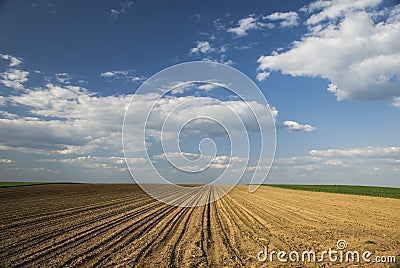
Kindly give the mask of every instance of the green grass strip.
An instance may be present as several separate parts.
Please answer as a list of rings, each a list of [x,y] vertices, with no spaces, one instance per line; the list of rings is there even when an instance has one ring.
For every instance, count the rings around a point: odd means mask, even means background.
[[[348,194],[379,197],[400,199],[400,188],[383,187],[369,186],[361,186],[339,185],[306,185],[284,184],[268,184],[267,186],[277,187],[281,188],[299,190],[334,193]]]

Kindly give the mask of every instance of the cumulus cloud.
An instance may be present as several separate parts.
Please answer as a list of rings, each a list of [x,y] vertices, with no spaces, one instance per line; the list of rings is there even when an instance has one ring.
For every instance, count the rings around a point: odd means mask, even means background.
[[[228,28],[228,32],[234,33],[236,36],[241,37],[246,36],[250,30],[258,29],[264,25],[258,20],[258,19],[253,16],[249,16],[249,17],[241,19],[238,22],[239,25],[236,27]]]
[[[109,157],[99,156],[87,155],[85,156],[78,156],[74,158],[50,158],[38,159],[37,162],[61,163],[65,164],[74,165],[79,165],[86,168],[97,169],[101,168],[102,169],[111,169],[121,171],[127,171],[125,159],[131,165],[137,168],[147,160],[143,158],[126,158],[113,156]]]
[[[259,72],[256,77],[257,80],[259,81],[263,81],[270,76],[270,72]]]
[[[315,127],[312,126],[307,124],[301,124],[297,122],[287,120],[289,121],[284,121],[283,124],[289,132],[290,131],[308,132],[311,132],[316,130]]]
[[[0,54],[0,58],[5,59],[3,60],[8,60],[9,62],[9,67],[15,67],[19,66],[22,62],[22,59],[9,55],[5,54]]]
[[[266,19],[274,21],[278,21],[280,26],[283,27],[290,27],[297,26],[299,23],[299,17],[297,13],[292,11],[290,12],[276,12],[272,14],[265,16],[264,19]]]
[[[271,107],[271,112],[277,128],[284,129],[290,132],[312,132],[316,130],[316,128],[308,124],[301,124],[295,121],[291,120],[287,120],[282,123],[278,121],[279,112],[277,108],[275,107]]]
[[[299,18],[297,13],[292,11],[293,12],[278,12],[265,16],[258,16],[250,15],[247,17],[243,18],[238,21],[238,26],[229,28],[227,30],[228,32],[233,33],[238,37],[243,37],[247,35],[249,31],[261,29],[266,27],[271,29],[275,27],[273,22],[277,22],[282,27],[291,27],[299,25]],[[265,20],[270,21],[265,23]]]
[[[317,150],[311,150],[307,155],[282,158],[276,158],[274,161],[274,166],[269,180],[280,183],[284,182],[284,178],[288,178],[292,184],[294,182],[301,184],[311,183],[316,184],[345,184],[382,185],[383,179],[386,185],[391,186],[399,186],[398,175],[399,177],[400,151],[400,147],[361,147],[359,148],[333,149]],[[380,176],[371,173],[371,171],[380,171]],[[329,173],[329,177],[325,176]]]
[[[240,163],[247,163],[248,158],[234,156],[220,155],[213,156],[207,155],[202,155],[194,153],[182,152],[171,152],[155,155],[152,158],[155,160],[164,160],[168,159],[174,163],[178,167],[185,171],[194,172],[203,170],[207,168],[226,169],[231,166],[235,166]],[[185,165],[187,162],[181,159],[192,161],[192,165]]]
[[[40,155],[36,157],[46,162],[76,165],[90,169],[100,168],[107,170],[126,171],[126,167],[122,164],[122,160],[118,155],[122,154],[121,137],[122,124],[126,108],[133,95],[118,95],[102,96],[81,86],[74,86],[66,83],[56,84],[47,83],[44,87],[26,88],[22,94],[1,96],[0,101],[2,108],[17,107],[16,114],[0,111],[0,128],[3,132],[0,136],[0,150]],[[248,131],[259,132],[259,126],[247,104],[240,100],[229,100],[219,101],[215,99],[206,97],[198,98],[191,96],[178,97],[174,96],[164,96],[153,110],[147,121],[148,135],[159,142],[159,130],[166,117],[172,109],[179,106],[169,118],[171,128],[166,128],[164,134],[166,139],[174,137],[171,131],[184,125],[188,120],[200,115],[209,115],[224,123],[234,136],[242,130],[242,122]],[[129,137],[124,137],[127,152],[133,152],[128,161],[133,161],[140,169],[140,159],[133,159],[146,149],[137,137],[143,134],[143,122],[138,121],[136,116],[132,116],[130,122]],[[183,130],[184,138],[195,138],[203,136],[212,137],[220,137],[226,135],[224,131],[209,120],[195,120]],[[161,97],[161,93],[137,96],[137,112],[145,114],[151,107],[155,98]],[[222,156],[217,158],[210,167],[214,169],[222,169],[228,165]],[[255,102],[250,104],[256,113],[260,110],[264,111],[266,107],[261,104]],[[210,84],[199,85],[199,90],[210,91],[216,85]],[[278,115],[278,110],[272,106],[272,113],[275,120]],[[24,165],[17,167],[22,171]],[[268,120],[268,118],[260,118],[260,120]]]
[[[198,41],[196,46],[190,49],[190,54],[208,53],[213,51],[215,49],[213,49],[208,41]]]
[[[0,144],[6,148],[10,149],[12,148],[17,149],[21,147],[23,152],[25,148],[35,149],[43,151],[43,154],[47,154],[53,152],[57,152],[61,153],[71,147],[83,146],[85,143],[84,138],[78,128],[74,127],[73,124],[69,125],[57,120],[42,121],[38,120],[31,120],[24,118],[26,119],[0,119],[0,126],[3,133],[0,138]]]
[[[294,76],[322,77],[327,79],[332,83],[327,89],[336,95],[339,100],[374,100],[387,99],[400,96],[400,42],[400,16],[398,16],[399,5],[395,6],[392,10],[384,9],[379,12],[373,9],[381,2],[376,0],[360,1],[352,1],[339,0],[335,1],[317,1],[306,8],[310,15],[307,21],[308,31],[301,39],[293,42],[288,50],[276,52],[266,56],[261,56],[258,60],[260,71],[277,71]]]
[[[346,13],[353,12],[362,11],[370,8],[374,8],[382,2],[382,0],[372,0],[354,1],[340,0],[326,1],[320,0],[312,3],[308,6],[302,8],[303,11],[307,11],[313,14],[307,19],[307,25],[313,25],[329,20],[333,20],[345,16]]]
[[[5,150],[16,150],[24,152],[46,154],[86,154],[105,149],[121,150],[121,130],[124,113],[132,95],[104,96],[99,96],[82,87],[67,85],[59,86],[48,83],[45,87],[27,90],[24,94],[3,97],[5,105],[18,106],[21,114],[10,116],[4,115],[0,120],[0,127],[4,133],[0,138],[1,148]],[[242,122],[249,131],[259,131],[258,125],[248,105],[240,100],[218,101],[212,98],[197,98],[190,96],[184,97],[168,97],[162,98],[152,112],[147,123],[150,133],[156,132],[172,109],[179,106],[169,118],[173,126],[183,126],[188,120],[200,115],[209,115],[224,123],[234,133],[242,128]],[[185,131],[186,135],[201,136],[218,136],[227,134],[219,128],[210,127],[210,121],[204,120],[196,120]],[[137,151],[145,150],[142,144],[138,144],[135,135],[141,135],[143,122],[130,122],[134,127],[132,131],[132,140],[127,139],[130,143],[128,147]],[[137,100],[141,113],[146,113],[157,96],[151,95],[140,95]],[[255,102],[251,104],[256,113],[258,109],[265,110],[264,106]],[[277,117],[277,110],[273,108],[273,112]],[[164,135],[168,138],[168,128]],[[202,90],[212,90],[207,87]],[[263,118],[259,120],[268,120]]]
[[[9,69],[4,72],[0,73],[0,83],[1,83],[8,87],[12,88],[16,90],[20,90],[24,89],[24,88],[23,84],[28,81],[28,78],[29,72],[16,69]]]
[[[31,152],[47,154],[52,153],[64,154],[75,153],[85,153],[92,152],[100,148],[105,148],[109,147],[120,148],[120,136],[122,120],[125,108],[132,95],[99,97],[84,88],[73,86],[56,86],[48,83],[45,88],[30,90],[21,95],[4,97],[10,105],[19,106],[21,111],[27,111],[31,116],[22,116],[12,119],[0,119],[0,126],[4,133],[0,138],[0,143],[3,149],[13,149],[27,152],[31,149],[36,150]]]
[[[250,105],[255,113],[267,116],[263,111],[267,108],[265,106],[254,101],[247,103],[240,100],[219,101],[209,97],[200,97],[186,96],[184,97],[172,97],[162,98],[153,109],[149,117],[147,124],[148,127],[157,130],[163,125],[163,137],[174,137],[176,130],[185,125],[184,134],[197,137],[202,136],[209,136],[214,137],[223,136],[227,134],[224,128],[216,126],[216,122],[205,118],[212,118],[224,124],[224,127],[230,130],[230,134],[240,134],[243,129],[243,124],[247,131],[259,132],[259,125],[249,105]],[[188,125],[185,123],[199,116],[203,119],[194,120]],[[260,120],[269,121],[267,117],[257,119]],[[164,126],[163,124],[166,119],[168,119]]]

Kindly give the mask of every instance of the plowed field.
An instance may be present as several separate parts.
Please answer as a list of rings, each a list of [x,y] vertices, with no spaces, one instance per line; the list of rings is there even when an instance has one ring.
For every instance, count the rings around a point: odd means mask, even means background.
[[[359,265],[373,267],[396,267],[400,262],[400,200],[396,199],[288,190],[263,186],[254,193],[248,193],[246,185],[235,187],[228,195],[208,205],[195,207],[176,207],[164,204],[151,198],[135,185],[52,184],[4,188],[0,188],[0,267],[231,267],[327,267],[334,265],[339,267]],[[369,251],[373,253],[370,258],[371,263],[330,261],[327,256],[320,262],[301,262],[301,252],[308,250],[319,252],[336,249],[338,240],[345,240],[348,244],[345,250]],[[278,261],[276,253],[271,263],[268,257],[264,263],[257,260],[257,254],[266,248],[270,251],[299,251],[300,262],[291,262],[286,254],[287,263]],[[398,263],[374,264],[375,256],[395,256]],[[204,197],[214,194],[212,187]]]

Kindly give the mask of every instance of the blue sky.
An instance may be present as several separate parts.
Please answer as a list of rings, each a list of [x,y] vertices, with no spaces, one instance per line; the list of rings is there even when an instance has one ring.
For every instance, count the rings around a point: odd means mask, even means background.
[[[84,1],[78,5],[67,1],[0,1],[0,82],[0,181],[19,180],[105,182],[131,182],[122,154],[121,131],[125,109],[132,95],[145,80],[163,69],[178,63],[199,60],[228,64],[244,73],[257,84],[273,109],[277,133],[276,157],[267,181],[273,183],[324,183],[399,186],[400,170],[400,42],[400,8],[394,0],[370,0],[360,1],[337,0],[333,1],[153,1]],[[219,175],[224,166],[226,147],[223,141],[219,164],[209,171]],[[197,153],[191,144],[196,140],[193,136],[182,145],[191,153]],[[143,159],[132,157],[132,167],[140,171]],[[226,101],[221,90],[215,98]],[[159,161],[162,157],[153,150],[152,155]],[[186,182],[183,175],[179,181]]]

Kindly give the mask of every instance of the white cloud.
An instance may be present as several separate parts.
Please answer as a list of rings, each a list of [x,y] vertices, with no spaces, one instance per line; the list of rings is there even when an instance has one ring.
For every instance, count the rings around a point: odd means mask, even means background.
[[[110,12],[110,13],[112,16],[116,16],[120,14],[121,12],[120,11],[115,9],[111,9]]]
[[[210,91],[216,88],[221,87],[225,88],[229,88],[229,85],[224,83],[207,83],[203,84],[197,87],[198,89],[206,91]]]
[[[327,165],[334,166],[338,166],[343,165],[343,162],[341,160],[333,159],[329,159],[325,161],[326,166]]]
[[[215,49],[213,49],[208,41],[198,41],[196,46],[190,49],[190,54],[207,53],[211,52]]]
[[[72,86],[66,86],[62,87],[48,84],[45,88],[27,91],[27,93],[17,96],[6,97],[7,102],[11,105],[19,105],[22,112],[26,108],[34,117],[21,116],[13,119],[0,119],[0,128],[5,131],[0,140],[0,144],[6,149],[14,149],[24,151],[28,148],[49,153],[67,154],[72,153],[86,153],[94,151],[100,148],[116,148],[116,152],[121,150],[120,139],[121,126],[125,108],[132,95],[99,97],[83,88]]]
[[[337,149],[317,150],[311,150],[310,155],[318,157],[327,157],[334,158],[341,157],[339,158],[350,157],[379,157],[383,158],[388,157],[396,157],[400,158],[400,147],[365,147],[363,148]]]
[[[197,153],[179,152],[172,152],[168,153],[160,154],[152,157],[155,160],[164,160],[168,159],[178,167],[186,171],[192,172],[199,171],[203,170],[207,168],[224,169],[231,167],[235,167],[241,163],[247,163],[248,159],[243,157],[220,155],[213,156],[196,154]],[[191,165],[187,165],[186,159],[193,161]]]
[[[243,37],[247,35],[249,31],[253,30],[257,30],[266,27],[271,29],[276,26],[271,22],[277,21],[281,27],[290,27],[297,26],[299,22],[299,18],[297,12],[277,12],[275,13],[261,17],[256,17],[253,15],[249,15],[248,17],[240,19],[238,22],[238,26],[229,28],[227,31],[233,33],[238,37]],[[273,21],[268,23],[261,21],[263,20]]]
[[[10,159],[0,158],[0,165],[3,164],[13,164],[16,162]]]
[[[218,85],[212,84],[208,83],[210,84],[204,84],[199,86],[198,89],[205,90],[205,91],[209,91],[217,87],[218,87]]]
[[[106,71],[108,72],[104,72],[99,75],[102,77],[112,77],[116,75],[116,73],[112,71]]]
[[[276,121],[279,114],[279,112],[277,108],[275,107],[271,107],[271,112],[274,119]]]
[[[201,56],[205,57],[200,60],[204,61],[215,62],[228,65],[233,65],[234,63],[232,60],[227,58],[225,53],[226,53],[228,49],[228,45],[223,45],[219,48],[215,48],[207,41],[197,41],[195,47],[193,47],[189,50],[189,54],[193,56],[195,55],[197,56]],[[210,40],[214,40],[211,37]],[[212,53],[213,56],[209,55]]]
[[[135,70],[113,70],[111,71],[107,71],[100,74],[101,77],[105,78],[124,79],[128,80],[131,82],[138,83],[136,82],[141,82],[147,79],[147,77],[134,75]]]
[[[110,11],[110,15],[116,18],[121,14],[122,14],[126,13],[129,8],[133,5],[133,2],[131,1],[127,1],[120,3],[120,5],[121,7],[117,9],[111,9]]]
[[[6,107],[18,107],[18,114],[2,112],[0,118],[0,128],[2,132],[0,139],[0,150],[40,155],[38,159],[45,157],[56,160],[42,160],[54,163],[79,165],[79,167],[91,169],[100,168],[108,172],[117,171],[126,171],[126,167],[122,163],[122,159],[118,155],[122,153],[121,138],[122,121],[127,106],[133,95],[121,95],[101,96],[83,87],[68,85],[56,85],[48,83],[45,87],[26,90],[22,95],[3,96],[1,100]],[[235,136],[242,128],[242,121],[248,131],[260,131],[252,112],[246,104],[240,100],[218,101],[212,98],[196,98],[191,96],[179,97],[163,97],[153,111],[147,122],[148,134],[159,141],[158,130],[171,110],[179,106],[169,118],[171,124],[166,127],[164,134],[166,139],[173,137],[170,127],[174,128],[183,126],[188,120],[200,115],[212,117],[223,123]],[[141,169],[140,159],[132,159],[146,149],[136,136],[143,134],[141,120],[136,120],[137,116],[132,116],[130,121],[129,136],[123,138],[128,152],[133,152],[131,161]],[[185,137],[197,137],[202,136],[215,137],[227,135],[208,120],[195,120],[183,130]],[[137,95],[137,107],[136,112],[145,113],[151,108],[155,98],[159,98],[161,94]],[[222,156],[217,158],[211,166],[215,169],[227,168],[227,164]],[[264,111],[266,106],[255,102],[251,104],[255,112]],[[278,115],[278,110],[272,106],[272,113],[275,120]],[[201,85],[203,90],[211,90],[210,86]],[[268,120],[268,118],[260,118],[260,120]],[[236,115],[241,119],[238,121]]]
[[[104,78],[111,77],[124,77],[129,75],[132,71],[133,70],[115,70],[113,71],[107,71],[100,74],[101,77],[106,77]]]
[[[278,12],[265,16],[264,19],[266,19],[274,21],[279,21],[279,25],[282,27],[290,27],[297,26],[299,23],[299,17],[297,13],[292,11],[290,12]]]
[[[27,82],[28,78],[29,72],[16,69],[10,69],[6,71],[1,73],[0,74],[0,83],[1,83],[8,87],[12,88],[16,90],[20,90],[24,89],[23,83]]]
[[[174,89],[171,90],[171,94],[175,95],[185,93],[183,92],[196,89],[201,90],[203,90],[207,92],[219,87],[225,88],[229,88],[229,85],[225,83],[216,82],[210,81],[204,82],[204,84],[198,85],[194,85],[196,84],[181,81],[177,81],[179,82],[172,83],[170,87]]]
[[[308,12],[314,13],[308,18],[307,23],[309,25],[314,25],[322,22],[326,20],[333,20],[343,16],[347,13],[361,11],[365,10],[369,8],[373,8],[380,4],[383,0],[359,0],[355,1],[341,0],[325,1],[321,0],[310,4],[308,7],[304,7],[303,10],[308,10]]]
[[[252,112],[247,104],[240,100],[221,101],[208,97],[198,97],[186,96],[184,97],[174,97],[162,98],[154,108],[149,118],[148,127],[156,129],[162,126],[166,116],[169,116],[168,121],[165,126],[163,133],[164,137],[173,137],[175,133],[173,130],[179,129],[183,126],[190,120],[199,116],[213,118],[219,122],[223,122],[224,126],[230,130],[232,134],[237,134],[242,130],[243,124],[248,131],[253,131],[258,132],[259,128],[258,124]],[[214,137],[227,135],[223,128],[216,127],[215,122],[208,120],[194,120],[185,129],[185,134],[191,136],[209,136]],[[248,102],[251,106],[256,114],[264,114],[265,106],[256,102]],[[263,120],[268,122],[268,118],[259,118],[258,120]],[[168,134],[171,129],[171,136]],[[170,114],[171,110],[174,113]]]
[[[97,169],[111,169],[121,171],[127,171],[126,165],[126,161],[129,162],[130,166],[138,168],[147,160],[143,158],[127,158],[111,156],[112,157],[96,156],[88,155],[86,156],[80,156],[73,158],[52,158],[36,159],[37,162],[59,163],[73,165],[79,165],[86,168]]]
[[[229,65],[233,65],[234,63],[235,62],[230,59],[226,59],[224,55],[223,55],[218,59],[216,59],[211,57],[207,57],[202,59],[204,61],[213,62]]]
[[[2,117],[6,119],[15,119],[19,117],[15,114],[10,113],[6,111],[0,111],[1,118]]]
[[[395,97],[394,100],[395,101],[391,104],[395,107],[400,108],[400,97]]]
[[[263,81],[270,76],[270,72],[259,72],[256,77],[257,80],[259,81]]]
[[[8,60],[9,62],[9,67],[15,67],[19,66],[22,62],[22,60],[21,59],[10,55],[4,54],[0,54],[0,58],[5,59],[3,60]]]
[[[25,152],[45,154],[86,154],[105,149],[121,150],[121,130],[124,113],[132,95],[114,96],[98,96],[84,88],[70,85],[58,86],[47,83],[46,87],[29,90],[21,95],[4,97],[6,105],[19,106],[20,114],[0,119],[0,127],[4,133],[0,138],[0,145],[3,150],[15,150]],[[183,126],[188,119],[194,118],[199,115],[208,115],[224,123],[234,133],[240,130],[243,122],[249,131],[259,131],[258,126],[252,112],[244,102],[237,100],[219,102],[211,98],[198,98],[187,96],[185,97],[166,97],[162,98],[152,112],[147,123],[150,133],[156,132],[172,109],[180,105],[169,118],[174,126]],[[185,130],[187,135],[195,135],[216,136],[225,135],[220,128],[210,127],[210,121],[198,120]],[[143,122],[131,122],[132,128],[132,139],[126,138],[130,143],[128,147],[132,150],[144,151],[143,144],[138,143],[134,135],[140,135]],[[159,95],[140,95],[137,104],[141,113],[145,113],[149,107]],[[265,110],[264,106],[255,102],[251,105],[257,114],[258,109]],[[168,137],[167,130],[164,137]],[[236,115],[242,120],[237,120]],[[268,120],[261,117],[260,120]],[[276,115],[277,110],[273,109]]]
[[[251,15],[247,17],[239,20],[238,22],[239,26],[235,27],[228,28],[228,32],[234,33],[237,37],[242,37],[247,35],[250,30],[254,30],[259,29],[263,27],[267,27],[271,28],[274,26],[271,24],[266,24],[259,21],[259,20],[260,19],[255,17]]]
[[[315,127],[312,126],[307,124],[298,124],[300,123],[293,121],[291,121],[287,120],[289,121],[284,121],[283,124],[289,132],[290,131],[308,132],[316,131]]]
[[[336,149],[316,150],[311,150],[307,155],[282,158],[275,158],[273,168],[269,177],[270,181],[281,183],[318,184],[347,184],[378,185],[399,186],[398,175],[398,167],[400,163],[400,147],[361,147],[359,148]],[[379,176],[378,176],[370,170],[379,171]]]
[[[144,76],[135,76],[131,78],[131,81],[134,82],[141,82],[146,80],[147,78]]]
[[[246,36],[248,31],[250,30],[259,28],[259,25],[257,21],[254,17],[249,17],[241,19],[238,21],[239,26],[233,28],[229,28],[228,31],[229,32],[235,33],[238,37]]]
[[[337,0],[339,1],[318,2],[309,8],[310,12],[319,11],[310,15],[308,22],[308,31],[299,41],[294,41],[288,50],[273,53],[268,56],[263,56],[258,59],[260,71],[277,71],[294,76],[322,77],[332,81],[328,90],[336,95],[339,100],[349,99],[358,100],[368,100],[387,99],[400,96],[400,41],[400,18],[395,11],[386,9],[382,11],[383,16],[378,16],[376,10],[370,10],[381,1],[370,0],[364,1],[351,1]],[[399,10],[399,5],[392,9]]]
[[[66,84],[70,84],[71,79],[72,79],[71,75],[70,75],[67,73],[56,73],[55,76],[56,76],[56,80],[60,83]]]
[[[73,127],[73,124],[66,124],[56,120],[44,121],[23,119],[19,119],[0,119],[0,126],[3,133],[0,139],[0,144],[5,147],[18,149],[18,147],[35,149],[39,150],[60,152],[68,148],[68,145],[75,146],[85,145],[84,139],[78,129]]]

